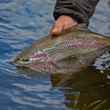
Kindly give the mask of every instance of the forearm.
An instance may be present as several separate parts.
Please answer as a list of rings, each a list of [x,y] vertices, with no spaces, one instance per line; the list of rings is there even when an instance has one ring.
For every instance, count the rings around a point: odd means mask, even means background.
[[[89,19],[93,14],[96,6],[99,0],[57,0],[54,12],[54,16],[56,20],[59,16],[63,15],[67,15],[70,16],[74,19],[79,23],[84,23],[88,24],[89,20]]]

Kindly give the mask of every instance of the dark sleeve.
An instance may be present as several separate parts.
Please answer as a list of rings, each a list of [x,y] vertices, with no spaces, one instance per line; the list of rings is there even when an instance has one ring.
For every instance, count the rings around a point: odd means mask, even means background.
[[[70,16],[74,19],[79,23],[87,23],[88,25],[89,19],[93,14],[96,6],[99,0],[57,0],[55,7],[54,14],[55,21],[59,16],[63,15],[67,15]]]

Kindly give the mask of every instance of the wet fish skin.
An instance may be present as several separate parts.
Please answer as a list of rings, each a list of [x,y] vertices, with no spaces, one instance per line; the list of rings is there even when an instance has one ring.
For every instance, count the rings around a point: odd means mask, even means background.
[[[45,37],[40,39],[33,43],[31,47],[25,49],[18,55],[14,58],[13,62],[16,66],[20,66],[29,68],[38,72],[58,73],[72,73],[77,72],[91,65],[95,60],[95,59],[101,55],[110,48],[110,39],[105,37],[88,31],[84,31],[82,28],[76,27],[77,28],[72,28],[62,33],[58,36],[53,38],[50,36]]]

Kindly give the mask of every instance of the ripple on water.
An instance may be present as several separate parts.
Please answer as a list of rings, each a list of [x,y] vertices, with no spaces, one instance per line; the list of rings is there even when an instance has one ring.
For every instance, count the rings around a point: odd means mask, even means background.
[[[13,0],[0,0],[0,3],[9,3],[15,1]]]
[[[51,110],[49,109],[56,110],[66,110],[66,108],[64,104],[64,97],[65,99],[63,92],[57,89],[52,89],[49,75],[45,74],[34,73],[34,75],[33,76],[31,72],[26,71],[22,71],[16,68],[8,62],[13,56],[19,52],[25,47],[29,46],[34,40],[38,39],[42,36],[45,36],[48,32],[49,29],[53,22],[52,15],[52,14],[54,7],[55,1],[49,0],[0,0],[0,109],[3,110]],[[110,10],[108,10],[109,4],[108,7],[105,3],[105,0],[102,0],[103,3],[100,3],[97,9],[96,14],[92,20],[91,19],[92,23],[91,26],[93,30],[98,32],[104,34],[110,35],[110,28],[108,16],[110,16]],[[102,8],[107,9],[106,13],[102,10],[104,9]],[[108,29],[103,25],[107,24]],[[101,17],[102,19],[100,20]],[[102,17],[101,16],[102,13]]]

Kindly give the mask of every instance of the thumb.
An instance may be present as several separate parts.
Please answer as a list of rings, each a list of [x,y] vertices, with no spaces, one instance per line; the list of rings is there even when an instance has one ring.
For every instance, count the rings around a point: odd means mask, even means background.
[[[53,26],[50,31],[50,34],[53,35],[58,35],[62,32],[63,28],[63,26],[61,25],[56,24],[54,25]]]

